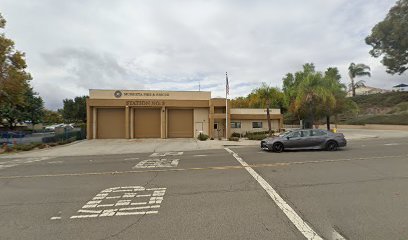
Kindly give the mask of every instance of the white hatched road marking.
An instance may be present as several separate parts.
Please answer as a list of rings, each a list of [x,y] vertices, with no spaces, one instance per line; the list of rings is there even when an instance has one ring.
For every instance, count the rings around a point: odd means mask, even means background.
[[[194,157],[204,157],[209,155],[194,155]]]
[[[85,204],[82,208],[77,211],[78,215],[70,216],[71,219],[115,216],[119,216],[147,214],[154,214],[158,213],[157,209],[159,209],[167,188],[145,188],[141,186],[126,186],[124,187],[117,187],[105,189],[99,193],[92,199]],[[118,206],[123,208],[111,208]],[[144,200],[140,202],[136,201],[136,200]],[[133,206],[131,207],[122,207],[123,206]],[[108,196],[111,194],[116,196]],[[149,194],[143,194],[145,193],[151,193]],[[114,202],[111,202],[113,198]],[[131,201],[135,199],[135,202]]]
[[[61,220],[61,217],[51,217],[50,220]]]
[[[183,155],[183,152],[166,152],[164,153],[154,153],[149,156],[152,157],[158,157],[173,156],[179,156]]]
[[[284,199],[256,172],[237,154],[228,148],[223,148],[228,152],[233,155],[236,160],[248,171],[251,175],[262,187],[268,194],[276,204],[285,214],[289,219],[295,226],[307,239],[312,240],[323,240],[323,238],[318,235],[293,209],[290,205],[288,205]]]
[[[167,159],[164,158],[160,159],[151,159],[143,160],[133,167],[133,169],[138,168],[154,168],[173,167],[177,167],[179,162],[179,159]]]
[[[4,162],[0,161],[0,170],[3,169],[11,167],[18,166],[22,164],[32,163],[51,159],[53,157],[31,157],[27,158],[19,158]],[[2,159],[6,159],[8,158],[4,158]]]

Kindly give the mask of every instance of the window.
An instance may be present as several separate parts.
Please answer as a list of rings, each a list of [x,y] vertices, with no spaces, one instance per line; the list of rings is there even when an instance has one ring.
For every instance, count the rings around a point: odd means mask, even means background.
[[[295,132],[291,132],[291,133],[287,135],[287,137],[292,138],[299,138],[301,136],[301,132],[299,131],[293,131]]]
[[[302,137],[309,137],[310,135],[310,130],[306,130],[302,131],[302,135],[301,133]]]
[[[231,128],[241,128],[241,122],[231,122]]]
[[[218,123],[214,123],[214,129],[218,129]]]
[[[323,136],[327,135],[327,133],[321,130],[312,130],[312,136]]]
[[[252,128],[262,128],[262,122],[252,122]]]

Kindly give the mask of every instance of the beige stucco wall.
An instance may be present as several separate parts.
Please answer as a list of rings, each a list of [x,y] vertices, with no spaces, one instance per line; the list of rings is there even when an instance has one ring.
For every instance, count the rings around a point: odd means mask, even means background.
[[[266,114],[267,109],[263,109],[245,108],[231,108],[230,111],[231,114]],[[270,110],[270,114],[280,114],[280,109],[268,109]]]
[[[241,128],[231,128],[231,133],[238,133],[253,132],[264,131],[268,131],[268,121],[266,120],[232,120],[231,123],[234,122],[241,122]],[[271,120],[271,129],[277,131],[279,128],[279,120]],[[262,128],[252,128],[252,122],[260,122],[258,121],[262,122]]]
[[[155,91],[151,90],[109,90],[89,89],[89,95],[90,99],[150,99],[173,100],[211,100],[211,92],[205,91],[165,91],[159,90]],[[119,94],[115,97],[115,92],[119,92]]]
[[[194,136],[196,139],[201,129],[204,134],[209,135],[209,108],[195,108],[194,111]]]

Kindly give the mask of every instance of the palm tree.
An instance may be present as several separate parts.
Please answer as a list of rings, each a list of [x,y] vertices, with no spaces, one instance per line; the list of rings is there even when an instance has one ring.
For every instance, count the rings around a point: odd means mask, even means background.
[[[332,107],[330,104],[326,104],[323,108],[325,109],[326,120],[327,130],[330,130],[330,118],[332,114],[336,112],[338,109],[346,96],[346,86],[340,82],[341,77],[337,68],[328,68],[324,74],[324,86],[332,93],[335,100],[334,104]]]
[[[299,112],[303,110],[307,112],[310,116],[311,126],[313,127],[314,123],[314,119],[316,114],[316,107],[321,106],[329,106],[330,108],[334,107],[335,103],[335,99],[334,95],[330,89],[326,87],[322,74],[317,72],[308,74],[299,85],[297,95],[295,101],[295,110]]]
[[[275,105],[279,105],[283,100],[283,94],[276,88],[268,86],[266,83],[262,83],[261,87],[252,92],[254,97],[252,100],[258,103],[257,105],[260,107],[266,107],[267,113],[268,129],[269,135],[272,135],[271,121],[270,116],[270,110],[271,104],[275,106]]]
[[[350,87],[352,91],[352,96],[355,96],[355,89],[360,86],[363,86],[360,84],[364,84],[364,81],[359,81],[356,83],[354,82],[354,78],[356,77],[367,76],[371,77],[370,68],[370,67],[364,64],[360,63],[359,64],[351,63],[348,69],[349,69],[349,72],[348,72],[351,82]]]

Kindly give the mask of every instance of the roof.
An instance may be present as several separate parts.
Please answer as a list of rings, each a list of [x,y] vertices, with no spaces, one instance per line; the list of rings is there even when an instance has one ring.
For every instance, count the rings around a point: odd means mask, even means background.
[[[408,85],[406,84],[400,84],[392,87],[398,88],[403,87],[408,87]]]

